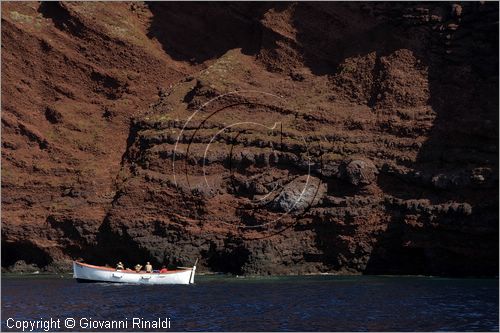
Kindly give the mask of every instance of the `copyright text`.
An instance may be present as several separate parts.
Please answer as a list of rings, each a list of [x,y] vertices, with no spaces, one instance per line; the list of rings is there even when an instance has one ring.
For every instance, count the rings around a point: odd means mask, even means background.
[[[13,318],[8,318],[5,323],[7,328],[11,330],[26,332],[42,331],[46,332],[54,330],[69,329],[83,330],[90,329],[88,330],[125,329],[138,329],[142,330],[153,329],[171,329],[171,323],[170,318],[166,317],[165,318],[147,319],[137,317],[131,318],[125,318],[121,320],[110,320],[94,319],[90,317],[88,318],[66,318],[62,319],[48,318],[46,319],[42,318],[35,320],[17,320]]]

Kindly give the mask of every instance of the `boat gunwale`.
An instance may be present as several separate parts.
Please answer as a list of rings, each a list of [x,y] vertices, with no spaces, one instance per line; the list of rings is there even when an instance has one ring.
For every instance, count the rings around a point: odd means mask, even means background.
[[[80,262],[74,261],[74,264],[82,266],[87,268],[106,271],[123,273],[128,274],[150,275],[164,275],[180,273],[190,271],[192,271],[192,268],[179,270],[170,270],[165,273],[148,273],[144,271],[138,272],[131,270],[120,270],[114,269],[110,267],[98,266],[84,263]]]

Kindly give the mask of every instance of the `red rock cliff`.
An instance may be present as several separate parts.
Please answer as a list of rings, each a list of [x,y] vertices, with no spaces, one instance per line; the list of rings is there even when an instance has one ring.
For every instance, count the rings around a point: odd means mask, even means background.
[[[182,3],[2,3],[2,268],[64,270],[72,258],[103,264],[123,260],[129,265],[144,261],[188,265],[199,256],[201,269],[246,274],[273,274],[329,272],[390,274],[495,275],[498,271],[498,3],[228,3],[206,4]]]

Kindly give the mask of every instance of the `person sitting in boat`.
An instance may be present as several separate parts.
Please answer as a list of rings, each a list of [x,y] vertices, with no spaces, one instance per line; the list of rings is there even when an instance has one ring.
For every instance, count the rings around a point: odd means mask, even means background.
[[[147,273],[152,273],[153,269],[152,264],[151,266],[150,262],[147,262],[145,266],[145,269]]]
[[[168,270],[164,264],[159,272],[160,274],[167,273],[168,271]]]
[[[124,270],[124,266],[120,260],[116,266],[116,270]]]
[[[140,272],[142,268],[142,265],[138,264],[134,266],[134,268],[137,273],[141,273]]]

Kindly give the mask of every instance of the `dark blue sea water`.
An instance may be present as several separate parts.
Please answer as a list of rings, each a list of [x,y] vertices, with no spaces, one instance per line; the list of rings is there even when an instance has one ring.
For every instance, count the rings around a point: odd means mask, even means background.
[[[87,329],[79,326],[94,321],[121,321],[129,326],[125,330],[148,331],[149,329],[132,328],[132,318],[143,318],[151,321],[168,318],[170,328],[158,330],[185,331],[405,331],[499,331],[499,292],[497,279],[454,279],[419,277],[338,277],[328,276],[249,278],[198,276],[195,286],[144,286],[109,284],[80,284],[68,277],[9,277],[3,276],[1,289],[2,311],[2,331],[9,330],[7,324],[12,326],[15,320],[60,320],[60,330],[72,331],[64,325],[64,320],[72,317],[75,321],[75,331],[108,331],[104,328]]]

